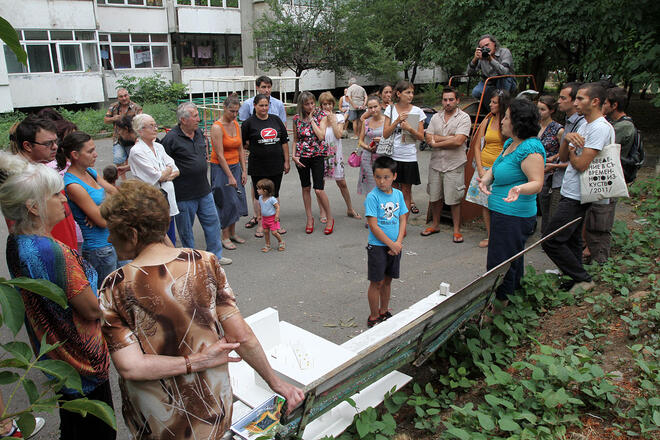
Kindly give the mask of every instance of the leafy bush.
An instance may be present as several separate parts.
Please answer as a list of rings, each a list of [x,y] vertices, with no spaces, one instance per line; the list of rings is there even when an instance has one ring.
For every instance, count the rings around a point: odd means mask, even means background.
[[[15,112],[0,114],[0,148],[3,149],[7,148],[9,145],[9,131],[13,124],[20,121],[27,116],[25,114],[17,111]]]
[[[149,103],[176,103],[177,100],[185,98],[187,93],[187,86],[183,84],[167,81],[160,73],[150,77],[144,77],[140,78],[133,76],[123,76],[118,81],[118,85],[126,89],[131,96],[132,100],[143,105]]]
[[[152,116],[159,126],[172,127],[177,124],[176,113],[176,104],[172,103],[153,103],[143,105],[143,112]]]
[[[112,131],[112,126],[104,123],[103,119],[105,114],[105,110],[86,109],[77,111],[73,111],[62,108],[58,108],[57,111],[61,113],[63,117],[77,125],[79,131],[83,131],[95,137],[100,133],[107,132],[108,136]]]

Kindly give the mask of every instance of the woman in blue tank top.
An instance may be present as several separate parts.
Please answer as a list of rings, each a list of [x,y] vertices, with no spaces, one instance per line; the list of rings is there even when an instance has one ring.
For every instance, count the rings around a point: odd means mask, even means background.
[[[115,250],[108,240],[109,233],[105,221],[100,214],[99,206],[103,201],[107,192],[111,194],[117,192],[116,188],[105,181],[96,171],[93,167],[98,156],[94,142],[88,134],[78,131],[67,135],[60,144],[56,157],[58,165],[61,169],[66,165],[66,160],[70,161],[71,165],[63,177],[67,199],[75,220],[79,226],[83,236],[82,255],[96,270],[98,274],[98,285],[100,286],[107,275],[119,267]]]
[[[488,195],[488,207],[490,211],[491,233],[489,243],[487,261],[487,270],[491,269],[523,250],[526,242],[535,229],[536,223],[536,194],[542,190],[545,162],[545,150],[540,140],[536,137],[540,129],[538,108],[531,102],[525,99],[514,99],[503,117],[501,131],[503,136],[511,138],[505,142],[502,152],[480,181],[479,186],[480,190]],[[497,299],[506,302],[507,296],[520,287],[520,281],[524,271],[524,262],[522,256],[513,262],[497,292]]]

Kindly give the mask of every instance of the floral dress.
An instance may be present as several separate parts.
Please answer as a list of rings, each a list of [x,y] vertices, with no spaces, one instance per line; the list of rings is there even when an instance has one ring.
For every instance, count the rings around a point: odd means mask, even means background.
[[[293,123],[297,136],[295,155],[301,158],[308,158],[328,155],[328,145],[325,139],[319,139],[314,132],[314,131],[310,122],[303,121],[297,113],[293,118]],[[326,115],[325,112],[317,108],[313,111],[312,116],[319,126],[321,121]]]
[[[375,153],[362,149],[361,154],[360,175],[357,184],[357,194],[367,194],[376,186],[373,175],[372,166],[373,162],[380,156]],[[371,127],[369,124],[371,117],[365,121],[365,144],[370,145],[374,138],[383,136],[383,130],[384,124],[379,127]]]
[[[326,131],[325,140],[328,146],[328,155],[326,156],[325,163],[324,177],[327,179],[343,180],[345,177],[345,171],[343,157],[341,138],[336,138],[332,125],[328,124]],[[343,126],[344,120],[344,116],[341,114],[336,114],[337,123],[340,127]]]
[[[551,121],[541,135],[540,140],[544,147],[546,152],[546,156],[549,157],[557,154],[559,150],[559,140],[557,136],[558,132],[564,127],[556,121]]]

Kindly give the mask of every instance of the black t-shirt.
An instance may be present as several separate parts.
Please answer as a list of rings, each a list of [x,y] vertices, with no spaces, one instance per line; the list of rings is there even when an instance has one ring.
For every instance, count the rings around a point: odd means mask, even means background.
[[[162,139],[162,144],[166,152],[174,161],[181,174],[173,180],[177,201],[184,201],[196,199],[203,197],[210,193],[211,189],[207,176],[207,151],[206,140],[200,129],[196,130],[193,139],[184,134],[178,125]]]
[[[285,126],[279,117],[274,115],[269,114],[266,120],[260,119],[254,114],[242,124],[242,138],[244,142],[249,140],[249,145],[248,174],[256,176],[268,176],[278,174],[284,172],[284,156],[282,144],[289,142],[287,131]]]

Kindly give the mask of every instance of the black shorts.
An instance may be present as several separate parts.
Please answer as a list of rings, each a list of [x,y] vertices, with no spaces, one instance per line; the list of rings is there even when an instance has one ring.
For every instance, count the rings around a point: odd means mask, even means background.
[[[372,245],[370,244],[366,246],[368,257],[368,281],[378,282],[383,280],[386,275],[394,279],[399,278],[400,268],[401,252],[397,255],[391,255],[388,253],[389,249],[387,246]]]
[[[313,188],[316,190],[324,190],[324,156],[316,156],[308,158],[300,158],[300,162],[306,167],[301,168],[296,166],[300,178],[301,186],[304,188],[312,186],[310,178],[310,172],[313,183]]]
[[[394,182],[401,184],[406,184],[417,185],[421,184],[420,173],[419,174],[418,162],[406,162],[396,161],[397,167],[397,176]]]
[[[250,176],[252,181],[253,193],[256,199],[258,199],[257,187],[257,183],[262,179],[268,179],[273,181],[275,189],[273,197],[278,198],[283,174],[281,172],[280,174],[271,176]]]

